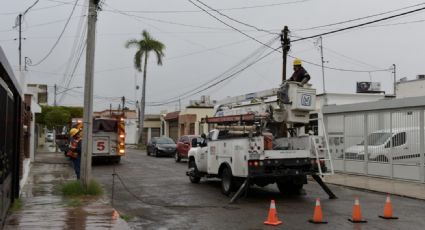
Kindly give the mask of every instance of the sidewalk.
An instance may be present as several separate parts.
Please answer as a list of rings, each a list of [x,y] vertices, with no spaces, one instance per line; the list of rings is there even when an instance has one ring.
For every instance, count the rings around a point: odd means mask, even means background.
[[[425,200],[425,184],[410,182],[387,179],[383,178],[379,178],[357,175],[344,174],[340,173],[336,173],[333,175],[325,177],[325,182],[329,184],[341,185],[343,186],[362,189],[367,190],[391,194],[412,198]]]
[[[120,218],[116,219],[112,218],[113,209],[106,198],[95,200],[88,198],[84,198],[81,206],[73,206],[70,199],[64,197],[58,193],[58,186],[65,181],[71,180],[75,180],[75,174],[71,166],[71,162],[66,159],[63,153],[45,152],[36,152],[35,161],[32,166],[28,180],[21,193],[22,209],[11,214],[7,217],[4,229],[105,229],[130,229],[126,222]]]

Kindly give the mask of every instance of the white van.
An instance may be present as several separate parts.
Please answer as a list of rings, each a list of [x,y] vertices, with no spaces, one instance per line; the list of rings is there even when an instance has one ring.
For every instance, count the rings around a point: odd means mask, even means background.
[[[409,128],[396,128],[391,131],[389,129],[376,131],[369,134],[367,138],[367,150],[370,161],[389,162],[391,152],[393,161],[402,162],[419,162],[420,156],[420,142],[419,127],[411,127]],[[348,147],[345,151],[345,159],[360,160],[364,159],[365,152],[364,141],[354,146]],[[392,147],[390,146],[392,141]]]

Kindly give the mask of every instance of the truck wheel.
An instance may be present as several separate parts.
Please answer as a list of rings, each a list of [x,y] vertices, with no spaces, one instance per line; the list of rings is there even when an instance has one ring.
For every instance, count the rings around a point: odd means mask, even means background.
[[[201,178],[198,175],[197,177],[198,171],[196,164],[194,160],[189,160],[189,171],[191,171],[193,172],[189,174],[189,178],[192,184],[193,183],[199,183]]]
[[[235,185],[233,176],[230,168],[229,167],[225,167],[222,172],[221,175],[222,182],[221,183],[221,190],[224,195],[228,196],[234,189]]]
[[[302,188],[303,188],[303,184],[296,184],[292,182],[277,182],[277,186],[281,194],[298,194],[300,193]]]
[[[175,158],[175,162],[180,162],[181,160],[181,159],[180,155],[178,151],[177,150],[174,156]]]

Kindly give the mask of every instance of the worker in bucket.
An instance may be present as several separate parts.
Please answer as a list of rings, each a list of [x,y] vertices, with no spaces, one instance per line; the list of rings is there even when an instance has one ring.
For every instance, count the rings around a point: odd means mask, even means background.
[[[302,62],[300,59],[296,58],[293,62],[293,66],[294,72],[290,78],[287,81],[293,81],[298,82],[298,85],[302,86],[307,83],[310,79],[310,75],[308,73],[302,66]],[[288,92],[288,85],[286,81],[285,82],[282,83],[281,87],[278,92],[279,98],[284,104],[290,104],[291,102],[289,101]]]
[[[81,154],[81,145],[82,141],[81,140],[82,134],[81,130],[76,128],[72,128],[69,133],[71,138],[70,139],[70,144],[69,149],[67,153],[67,156],[72,160],[77,179],[78,181],[80,178],[80,174]]]
[[[306,84],[310,79],[310,75],[308,73],[302,66],[302,61],[299,59],[295,59],[293,62],[293,66],[294,72],[290,78],[289,77],[288,81],[293,81],[298,82],[302,85]]]

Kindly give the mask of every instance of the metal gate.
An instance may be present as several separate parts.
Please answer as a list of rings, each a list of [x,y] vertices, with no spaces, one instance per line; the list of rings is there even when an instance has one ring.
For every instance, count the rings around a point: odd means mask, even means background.
[[[424,158],[425,148],[424,144],[425,140],[424,123],[425,97],[418,98],[409,98],[389,100],[349,105],[331,106],[326,106],[323,111],[326,123],[329,141],[329,147],[334,161],[334,167],[336,171],[395,179],[416,181],[424,183],[425,177],[425,169]]]
[[[19,171],[17,167],[17,156],[16,147],[17,122],[19,121],[16,103],[21,103],[14,100],[14,96],[4,81],[0,78],[0,224],[4,221],[7,211],[13,199],[17,194],[16,181],[19,180]]]

